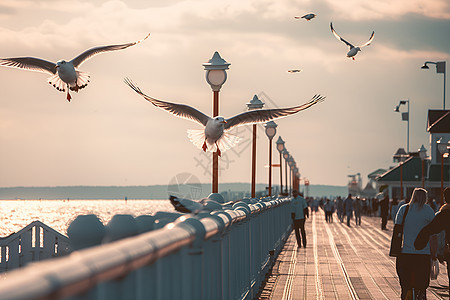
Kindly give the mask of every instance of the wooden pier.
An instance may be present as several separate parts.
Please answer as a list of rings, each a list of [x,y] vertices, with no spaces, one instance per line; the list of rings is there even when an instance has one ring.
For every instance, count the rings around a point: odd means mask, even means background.
[[[381,231],[381,218],[363,216],[361,226],[356,226],[353,219],[349,228],[345,223],[340,223],[334,214],[334,223],[326,223],[322,210],[312,214],[306,222],[307,248],[297,248],[295,236],[292,232],[280,254],[258,299],[377,299],[400,299],[400,287],[395,267],[395,258],[388,256],[393,224],[390,220],[387,231]],[[427,291],[427,299],[449,299],[448,279],[445,265],[440,264],[440,273],[437,280],[432,280]]]

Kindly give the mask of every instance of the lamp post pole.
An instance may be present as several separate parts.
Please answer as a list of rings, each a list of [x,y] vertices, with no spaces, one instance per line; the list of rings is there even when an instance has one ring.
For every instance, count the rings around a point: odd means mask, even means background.
[[[204,68],[206,71],[206,80],[211,87],[213,91],[213,117],[219,116],[219,92],[222,86],[225,82],[227,78],[227,74],[226,71],[229,67],[230,63],[228,63],[223,59],[221,58],[220,54],[216,51],[213,56],[208,62],[203,64]],[[218,173],[219,169],[218,164],[218,152],[213,152],[212,175],[212,193],[218,193]]]
[[[410,107],[410,103],[409,99],[407,100],[401,100],[394,110],[396,112],[400,112],[399,108],[400,108],[401,105],[406,105],[407,103],[407,112],[403,112],[402,115],[402,121],[407,121],[407,151],[409,154],[409,123]]]
[[[272,195],[272,140],[276,133],[276,129],[277,125],[274,121],[270,121],[265,124],[265,131],[267,138],[268,136],[269,144],[269,169],[268,190],[268,196],[271,197]]]
[[[252,134],[253,137],[252,142],[252,165],[251,186],[251,197],[255,199],[256,193],[256,153],[257,131],[257,125],[253,123]],[[256,96],[258,95],[254,95],[253,99],[248,103],[247,102],[248,110],[252,110],[261,109],[264,105],[264,103]]]
[[[277,150],[279,151],[279,155],[280,159],[279,158],[280,166],[280,194],[284,193],[283,192],[283,188],[282,173],[282,152],[284,151],[285,147],[284,145],[285,143],[281,137],[280,135],[276,143],[277,145]]]
[[[393,157],[394,162],[399,162],[400,180],[400,200],[403,200],[403,163],[406,159],[408,156],[408,155],[403,148],[399,148]]]
[[[430,68],[426,65],[428,64],[432,64],[436,65],[436,73],[442,73],[444,74],[443,78],[444,82],[443,87],[443,110],[445,110],[446,91],[446,61],[436,62],[426,61],[424,64],[421,68],[422,69],[428,69]]]
[[[285,160],[285,193],[287,196],[288,192],[288,163],[287,161],[289,157],[289,153],[286,148],[284,150],[283,157]]]

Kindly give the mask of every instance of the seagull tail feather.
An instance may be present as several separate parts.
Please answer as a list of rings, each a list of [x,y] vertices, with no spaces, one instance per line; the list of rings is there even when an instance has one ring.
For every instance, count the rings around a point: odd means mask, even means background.
[[[236,146],[236,144],[240,142],[241,138],[226,131],[225,131],[221,138],[218,141],[218,145],[221,152],[225,152],[225,151],[230,149],[235,146]]]
[[[203,144],[205,141],[205,134],[204,130],[187,130],[189,140],[194,144],[197,148],[202,149]],[[208,149],[209,151],[209,148]]]
[[[63,82],[58,75],[59,74],[54,74],[56,75],[53,75],[47,79],[47,82],[53,86],[53,87],[59,91],[64,92],[66,91],[65,86],[66,88],[66,83]]]
[[[76,71],[77,75],[76,85],[72,86],[70,86],[70,90],[78,92],[78,90],[83,88],[87,86],[90,81],[90,75],[86,72],[80,71]]]

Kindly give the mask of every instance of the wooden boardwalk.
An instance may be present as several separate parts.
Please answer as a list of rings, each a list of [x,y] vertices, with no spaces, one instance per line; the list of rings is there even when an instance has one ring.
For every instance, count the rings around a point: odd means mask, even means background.
[[[393,225],[392,221],[388,221],[388,231],[381,231],[381,218],[363,216],[361,226],[355,226],[353,218],[350,229],[345,223],[340,223],[334,214],[334,223],[329,224],[325,222],[322,210],[312,214],[306,222],[307,248],[297,248],[294,232],[291,234],[283,249],[277,259],[271,275],[268,279],[258,299],[326,299],[400,299],[400,287],[395,268],[395,258],[388,255]],[[441,264],[438,279],[430,281],[430,287],[427,291],[427,299],[449,299],[448,280],[445,266]]]

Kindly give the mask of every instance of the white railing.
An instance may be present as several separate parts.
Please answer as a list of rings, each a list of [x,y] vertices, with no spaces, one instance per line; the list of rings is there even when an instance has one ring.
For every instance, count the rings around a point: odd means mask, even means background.
[[[68,254],[70,251],[68,238],[39,221],[34,221],[19,231],[4,238],[0,238],[0,272],[4,272],[24,266],[29,263],[63,255]]]
[[[169,223],[162,228],[99,246],[76,251],[66,257],[32,264],[25,268],[5,274],[7,278],[0,282],[0,299],[165,299],[251,299],[255,297],[275,257],[281,249],[291,230],[290,199],[280,199],[252,204],[237,202],[231,209],[196,215],[184,215]]]

